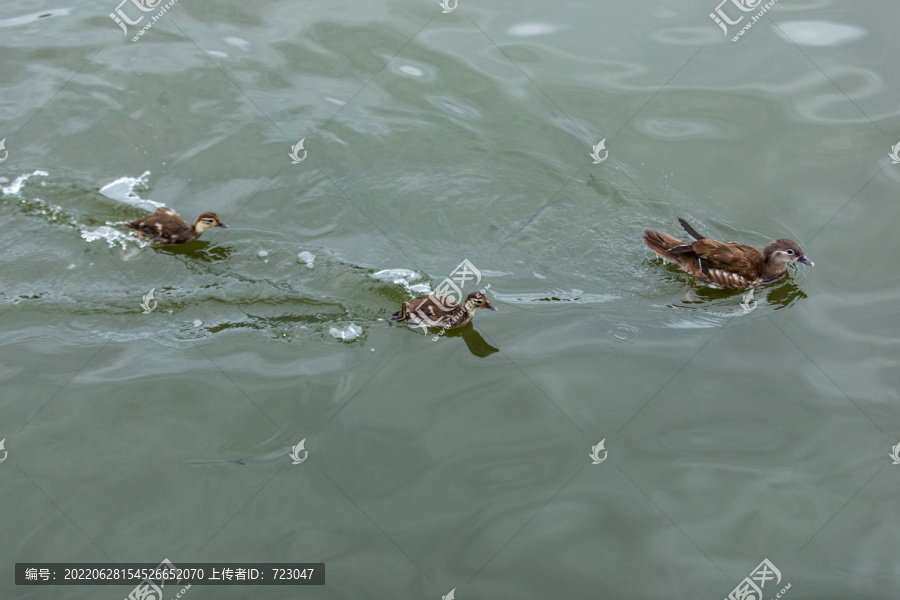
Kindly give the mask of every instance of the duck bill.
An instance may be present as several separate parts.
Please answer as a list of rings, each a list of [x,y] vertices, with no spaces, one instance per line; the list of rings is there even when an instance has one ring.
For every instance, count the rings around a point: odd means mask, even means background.
[[[799,262],[809,266],[814,266],[814,262],[804,255],[802,255],[796,260]]]
[[[217,224],[217,227],[224,228],[228,228],[228,225],[224,223],[220,222],[218,226]]]
[[[483,307],[486,308],[492,311],[498,311],[498,310],[495,306],[491,305],[490,305]]]

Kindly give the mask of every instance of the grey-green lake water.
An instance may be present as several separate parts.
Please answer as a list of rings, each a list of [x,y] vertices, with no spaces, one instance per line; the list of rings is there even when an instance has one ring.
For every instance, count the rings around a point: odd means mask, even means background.
[[[899,11],[896,2],[713,0],[568,2],[177,0],[82,0],[78,2],[7,0],[0,6],[0,247],[0,599],[123,599],[135,586],[15,585],[15,563],[326,563],[323,586],[166,586],[162,599],[281,598],[749,599],[882,600],[900,595],[900,429],[900,269],[900,150]],[[761,246],[776,238],[793,238],[816,263],[754,293],[710,289],[655,257],[640,240],[645,227],[679,235],[678,216],[712,238]],[[499,312],[479,311],[472,325],[435,337],[388,319],[408,298],[440,288],[465,260],[474,270],[463,292],[484,289]],[[186,245],[149,246],[122,225],[163,204],[189,219],[212,209],[229,225]]]

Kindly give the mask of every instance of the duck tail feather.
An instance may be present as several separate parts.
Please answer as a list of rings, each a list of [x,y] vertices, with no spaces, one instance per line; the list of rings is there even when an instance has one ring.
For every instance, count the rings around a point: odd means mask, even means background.
[[[666,233],[645,230],[643,234],[643,241],[653,252],[662,257],[673,261],[677,261],[678,255],[686,251],[673,253],[672,248],[684,248],[685,246],[682,241]],[[688,251],[691,249],[687,245]]]
[[[702,240],[706,238],[700,234],[690,225],[682,218],[678,218],[679,223],[682,227],[694,241]]]

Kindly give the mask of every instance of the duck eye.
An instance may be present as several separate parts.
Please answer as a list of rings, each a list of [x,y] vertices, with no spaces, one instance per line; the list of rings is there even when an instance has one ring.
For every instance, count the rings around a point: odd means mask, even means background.
[[[792,255],[794,254],[794,251],[791,249],[786,250],[787,254]]]

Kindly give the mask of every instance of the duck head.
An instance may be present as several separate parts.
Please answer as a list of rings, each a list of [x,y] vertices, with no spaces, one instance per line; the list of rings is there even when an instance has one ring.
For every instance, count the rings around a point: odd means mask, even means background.
[[[473,312],[475,309],[482,308],[494,311],[499,310],[492,305],[484,293],[480,292],[472,292],[466,297],[465,306],[468,312]]]
[[[813,261],[806,257],[801,248],[796,242],[788,239],[779,239],[766,246],[763,252],[766,259],[767,263],[783,266],[791,262],[798,262],[810,266],[814,266]]]
[[[229,227],[225,223],[221,222],[218,216],[213,212],[206,211],[198,216],[194,224],[194,230],[199,234],[203,232],[206,228],[215,227],[221,227],[225,228]]]

